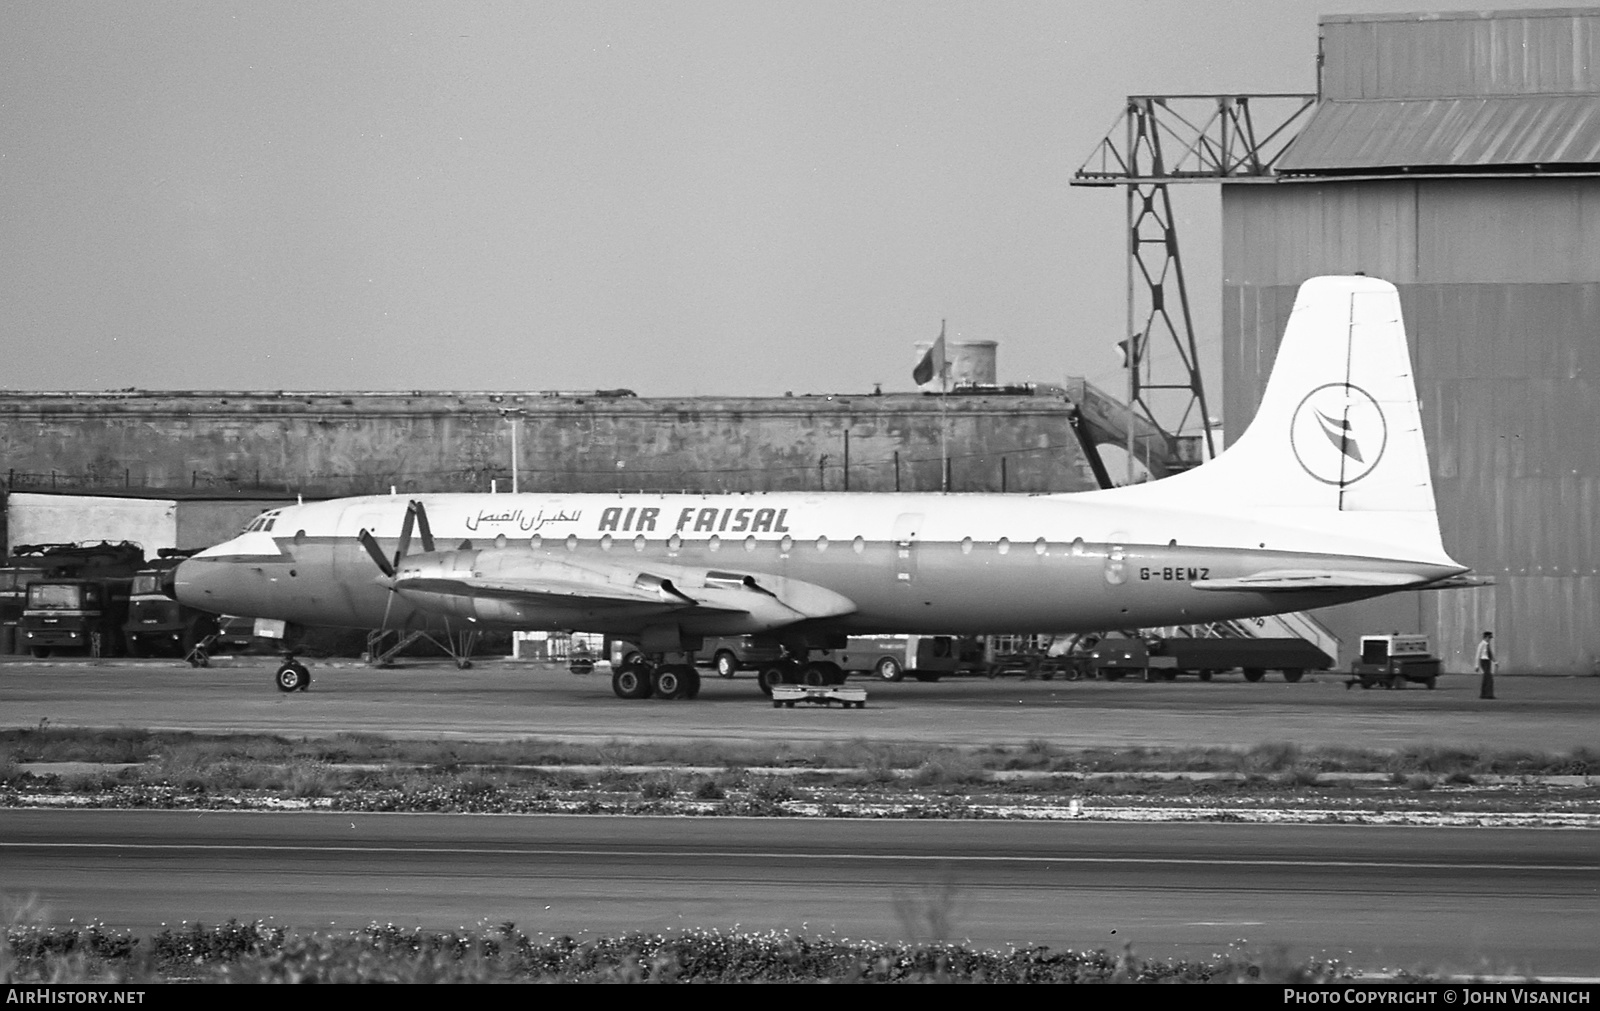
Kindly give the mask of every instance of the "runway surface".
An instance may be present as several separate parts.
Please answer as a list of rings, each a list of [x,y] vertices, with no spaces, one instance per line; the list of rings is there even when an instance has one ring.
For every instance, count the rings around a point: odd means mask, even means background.
[[[700,926],[833,932],[855,938],[965,940],[978,945],[1043,944],[1056,948],[1132,947],[1143,956],[1210,956],[1241,940],[1259,952],[1282,944],[1288,957],[1335,956],[1366,969],[1426,967],[1460,971],[1600,975],[1600,856],[1589,833],[1572,831],[1407,829],[1346,826],[1171,825],[511,816],[274,814],[13,810],[0,817],[0,889],[13,904],[30,899],[53,920],[100,918],[111,925],[149,929],[180,922],[265,917],[299,928],[357,928],[374,921],[441,929],[511,920],[528,933],[671,931]]]
[[[375,920],[442,929],[511,919],[525,930],[567,933],[700,927],[833,931],[855,938],[946,938],[1084,948],[1133,946],[1144,955],[1211,956],[1241,938],[1259,950],[1283,944],[1291,957],[1338,956],[1368,969],[1412,967],[1600,976],[1600,846],[1590,831],[1238,825],[278,814],[10,810],[0,811],[0,892],[12,907],[33,900],[54,920],[98,918],[113,926],[146,929],[179,921],[269,918],[293,927],[359,927]],[[1300,682],[1061,682],[961,679],[932,684],[868,682],[868,709],[772,709],[749,678],[707,680],[700,700],[626,702],[611,695],[608,677],[519,664],[491,664],[463,672],[438,663],[375,671],[355,664],[316,666],[311,692],[281,695],[265,659],[239,667],[196,670],[171,663],[0,662],[0,726],[158,727],[209,732],[259,731],[298,736],[357,732],[415,738],[709,741],[880,742],[1128,747],[1294,743],[1384,749],[1411,745],[1552,751],[1595,746],[1600,678],[1501,678],[1499,701],[1478,701],[1473,678],[1447,677],[1436,691],[1349,691],[1335,674]]]
[[[221,732],[254,731],[300,735],[358,732],[422,738],[613,740],[896,741],[969,745],[1021,745],[1036,739],[1067,747],[1247,745],[1277,742],[1389,750],[1414,745],[1560,751],[1596,746],[1600,714],[1600,677],[1500,677],[1498,701],[1479,701],[1475,677],[1446,676],[1437,690],[1349,690],[1337,674],[1313,675],[1293,686],[1273,675],[1254,685],[1233,674],[1207,684],[1191,679],[1172,682],[1077,682],[960,678],[931,684],[866,682],[867,709],[771,708],[748,675],[727,681],[708,675],[700,698],[692,701],[625,701],[615,697],[603,672],[580,677],[555,666],[493,663],[462,672],[438,662],[377,671],[354,663],[314,666],[311,691],[286,695],[275,690],[267,657],[242,667],[195,669],[170,661],[120,662],[97,666],[65,662],[0,662],[0,722],[5,726],[139,727]]]

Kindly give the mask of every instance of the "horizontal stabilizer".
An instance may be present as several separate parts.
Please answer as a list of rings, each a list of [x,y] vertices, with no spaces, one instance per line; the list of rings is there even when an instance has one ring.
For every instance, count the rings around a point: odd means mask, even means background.
[[[1460,574],[1436,580],[1414,588],[1420,590],[1434,590],[1472,588],[1496,585],[1492,578],[1466,574]]]
[[[1190,585],[1195,589],[1217,591],[1245,591],[1268,592],[1334,590],[1345,589],[1396,589],[1429,585],[1435,581],[1428,576],[1405,572],[1381,572],[1366,570],[1272,570],[1232,579],[1214,579],[1193,581]]]

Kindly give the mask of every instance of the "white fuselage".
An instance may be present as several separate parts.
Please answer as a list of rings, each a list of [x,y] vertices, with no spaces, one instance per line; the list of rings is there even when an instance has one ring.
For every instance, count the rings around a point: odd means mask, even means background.
[[[854,604],[847,614],[828,615],[824,623],[848,631],[974,633],[1093,630],[1187,623],[1318,606],[1371,596],[1372,590],[1316,591],[1294,595],[1206,591],[1199,584],[1261,571],[1324,565],[1336,558],[1342,569],[1415,572],[1419,583],[1462,571],[1447,558],[1373,553],[1371,544],[1331,532],[1268,524],[1267,519],[1131,506],[1110,493],[1062,496],[772,493],[731,495],[422,495],[441,563],[463,573],[482,573],[498,565],[570,563],[617,571],[722,572],[824,587]],[[397,550],[407,499],[377,496],[287,507],[272,518],[271,530],[253,530],[184,562],[176,578],[180,600],[197,607],[308,624],[359,627],[442,627],[450,619],[475,621],[479,627],[577,629],[626,634],[654,619],[648,609],[534,606],[498,599],[464,600],[460,607],[417,607],[418,600],[394,600],[357,536],[371,530],[387,553]],[[736,615],[685,612],[675,617],[692,634],[722,634],[765,631]]]

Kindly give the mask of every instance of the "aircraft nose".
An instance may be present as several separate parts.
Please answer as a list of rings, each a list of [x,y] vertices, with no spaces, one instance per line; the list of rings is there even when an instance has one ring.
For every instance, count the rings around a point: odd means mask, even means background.
[[[182,561],[173,572],[170,595],[186,606],[221,614],[227,610],[228,600],[226,575],[227,563],[211,560],[201,556]]]

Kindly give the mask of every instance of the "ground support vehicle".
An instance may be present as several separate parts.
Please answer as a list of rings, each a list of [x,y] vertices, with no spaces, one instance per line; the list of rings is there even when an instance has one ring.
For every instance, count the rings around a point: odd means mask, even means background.
[[[188,658],[207,639],[213,643],[220,624],[217,616],[183,606],[169,594],[171,574],[183,556],[174,553],[164,557],[153,566],[135,573],[130,585],[127,618],[122,630],[127,654],[133,657],[167,655]]]
[[[0,568],[0,651],[8,653],[32,652],[22,628],[28,586],[41,579],[127,579],[146,564],[142,546],[129,541],[117,542],[102,541],[97,543],[51,543],[16,546]]]
[[[1067,680],[1078,680],[1093,675],[1090,653],[1100,637],[1089,634],[1066,635],[996,636],[989,639],[989,677],[1017,674],[1026,679],[1052,680],[1059,676]]]
[[[865,708],[866,690],[858,686],[810,686],[779,684],[772,687],[772,704],[774,708],[784,707],[792,708],[798,703],[827,706],[836,701],[844,708]]]
[[[22,639],[33,657],[45,658],[59,651],[81,652],[91,657],[116,656],[122,653],[121,637],[128,606],[127,588],[129,580],[101,579],[42,579],[29,584],[21,626]]]
[[[844,649],[820,651],[817,657],[837,664],[847,674],[858,673],[870,675],[884,681],[897,682],[903,680],[909,668],[915,666],[912,645],[917,637],[903,635],[849,636]]]
[[[912,636],[914,665],[907,673],[918,681],[933,682],[946,675],[969,674],[982,674],[989,677],[995,676],[990,667],[988,644],[982,636]]]
[[[45,568],[35,564],[7,564],[0,570],[0,653],[10,654],[26,651],[26,645],[22,640],[20,629],[28,585],[45,575]]]
[[[1360,658],[1352,663],[1350,679],[1346,681],[1346,690],[1358,684],[1365,690],[1380,685],[1387,689],[1404,688],[1409,681],[1421,683],[1432,690],[1441,671],[1441,661],[1431,653],[1430,643],[1425,635],[1392,633],[1388,635],[1367,635],[1360,638]]]
[[[752,636],[707,638],[697,656],[708,660],[697,659],[697,665],[712,667],[721,678],[733,678],[738,671],[759,669],[761,665],[778,660],[782,655],[782,649],[775,643],[766,644],[758,643]]]
[[[1193,673],[1208,681],[1214,674],[1237,668],[1242,670],[1246,681],[1259,682],[1268,670],[1281,670],[1285,681],[1298,683],[1308,670],[1328,670],[1335,660],[1313,644],[1298,637],[1237,638],[1233,637],[1172,637],[1149,642],[1151,666],[1163,679],[1172,679],[1180,673]]]
[[[1146,680],[1173,680],[1180,674],[1191,673],[1208,682],[1217,674],[1240,668],[1246,681],[1260,682],[1268,670],[1280,670],[1286,682],[1299,682],[1307,670],[1330,669],[1333,659],[1313,644],[1298,638],[1173,637],[1165,638],[1131,636],[1101,639],[1089,652],[1090,666],[1095,675],[1107,680],[1117,680],[1131,673],[1141,674]]]
[[[705,637],[696,653],[695,666],[712,667],[719,677],[731,678],[743,670],[759,670],[762,666],[781,660],[784,652],[776,643],[761,643],[753,636],[733,636],[729,637]],[[644,661],[644,654],[636,644],[622,640],[614,640],[608,652],[614,667]]]
[[[1088,652],[1089,665],[1092,675],[1107,680],[1119,680],[1131,673],[1138,673],[1148,678],[1151,667],[1148,647],[1144,639],[1107,637],[1099,640]]]

